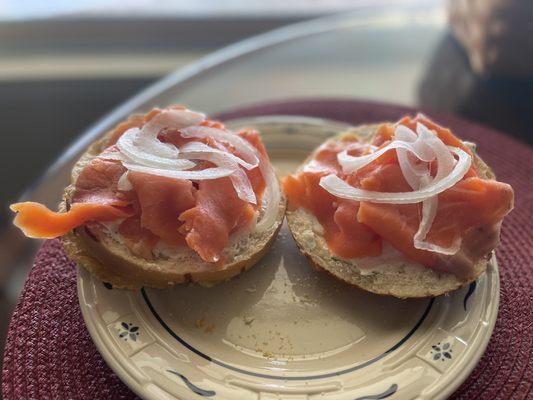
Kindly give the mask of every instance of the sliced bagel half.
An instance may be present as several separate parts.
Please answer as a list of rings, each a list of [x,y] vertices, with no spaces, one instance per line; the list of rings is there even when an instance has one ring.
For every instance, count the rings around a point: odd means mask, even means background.
[[[435,270],[407,260],[401,262],[385,263],[371,270],[360,269],[357,265],[357,259],[349,260],[337,256],[329,250],[320,225],[316,217],[303,208],[290,209],[290,201],[286,214],[288,225],[300,251],[309,261],[312,266],[329,274],[338,279],[367,291],[382,295],[389,295],[401,298],[414,298],[439,296],[457,289],[475,280],[484,272],[491,257],[492,251],[484,255],[473,267],[471,273],[468,277],[461,277],[454,274]],[[334,139],[338,140],[355,138],[360,142],[372,142],[380,124],[360,126],[340,134]],[[494,179],[494,175],[492,171],[475,153],[473,144],[467,144],[474,152],[474,162],[481,178]],[[317,148],[306,160],[297,172],[301,171],[306,164],[313,159]],[[495,234],[499,235],[499,225],[498,230]]]
[[[87,270],[100,280],[107,282],[118,288],[136,290],[142,287],[167,288],[179,283],[194,282],[207,286],[229,279],[250,268],[265,255],[275,239],[283,221],[285,210],[285,197],[281,195],[276,218],[273,224],[260,232],[255,230],[230,236],[230,242],[224,251],[224,263],[221,265],[204,261],[198,254],[185,245],[171,256],[167,254],[156,254],[151,260],[141,257],[131,252],[117,236],[104,231],[96,237],[84,225],[72,230],[61,238],[66,254],[81,267]],[[66,188],[59,209],[61,213],[69,210],[75,193],[75,184],[81,172],[88,163],[108,147],[109,141],[117,131],[112,131],[101,139],[93,143],[73,167],[71,178],[71,185]]]

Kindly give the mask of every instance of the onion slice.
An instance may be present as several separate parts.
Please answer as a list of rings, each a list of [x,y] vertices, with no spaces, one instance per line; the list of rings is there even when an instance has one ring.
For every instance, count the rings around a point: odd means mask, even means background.
[[[205,115],[201,113],[196,112],[186,109],[181,110],[175,109],[167,109],[169,110],[164,110],[160,113],[156,115],[144,125],[142,129],[144,134],[155,138],[163,129],[174,129],[179,130],[191,126],[197,125],[205,120]]]
[[[425,176],[429,176],[429,169],[427,164],[416,164],[413,159],[414,155],[403,148],[399,148],[396,150],[400,168],[407,182],[414,191],[420,188],[420,181]],[[417,134],[405,126],[400,125],[395,128],[395,137],[396,139],[411,143],[417,141]]]
[[[198,126],[191,126],[180,131],[183,138],[214,138],[215,140],[224,141],[233,146],[247,164],[244,168],[253,169],[259,165],[259,159],[257,150],[247,141],[234,133],[219,129],[210,127]]]
[[[434,196],[427,199],[422,202],[422,217],[418,229],[413,238],[413,244],[415,248],[422,250],[430,251],[447,255],[454,255],[459,251],[461,244],[461,238],[456,238],[454,242],[450,247],[446,248],[427,241],[426,238],[437,214],[438,206],[438,196]],[[431,176],[429,175],[422,177],[421,182],[424,182],[424,178]],[[424,187],[428,184],[420,183],[420,187]]]
[[[403,204],[412,204],[421,202],[446,190],[454,185],[462,179],[470,167],[471,163],[471,159],[470,155],[461,149],[454,147],[448,147],[449,150],[456,154],[459,158],[450,174],[439,181],[434,181],[429,185],[424,188],[410,192],[383,192],[369,191],[354,187],[345,182],[333,173],[321,178],[319,185],[335,196],[347,199],[361,201],[366,201],[376,203]]]
[[[245,168],[249,170],[256,168],[258,164],[254,165],[249,163],[229,152],[216,148],[211,147],[201,142],[190,142],[183,145],[180,149],[180,153],[179,158],[194,159],[202,159],[197,157],[192,157],[187,153],[213,153],[222,154],[229,159]]]
[[[171,145],[161,142],[155,137],[147,135],[141,130],[137,128],[131,128],[122,135],[117,142],[117,147],[122,155],[124,156],[123,161],[155,168],[161,168],[182,170],[191,168],[196,165],[192,161],[178,159],[179,152],[177,148]]]
[[[279,206],[281,200],[281,196],[279,184],[277,177],[273,168],[269,161],[264,159],[264,158],[257,150],[257,156],[260,160],[259,167],[265,181],[265,186],[266,184],[264,195],[262,201],[262,215],[256,226],[256,230],[259,232],[263,232],[273,226],[277,218]]]
[[[415,248],[439,253],[447,255],[451,255],[455,254],[459,251],[461,244],[461,237],[455,239],[453,244],[448,249],[429,242],[425,240],[430,230],[436,216],[438,207],[438,196],[434,196],[423,201],[422,206],[422,216],[419,227],[413,239]],[[427,174],[420,179],[419,184],[420,187],[426,187],[434,181],[438,181],[449,175],[453,171],[455,160],[454,158],[444,143],[426,127],[418,122],[417,129],[418,137],[427,137],[425,144],[432,149],[436,157],[437,163],[437,173],[433,179],[428,170]]]
[[[129,191],[133,189],[133,186],[128,178],[129,172],[128,170],[122,174],[117,183],[117,189],[121,191]]]
[[[201,180],[216,179],[223,177],[230,176],[234,171],[230,169],[217,167],[213,168],[209,168],[202,170],[192,170],[187,171],[183,170],[173,170],[150,167],[127,162],[123,162],[124,167],[131,171],[177,179]]]
[[[418,229],[413,238],[413,243],[415,248],[442,254],[445,255],[455,255],[460,249],[462,241],[461,237],[456,237],[453,242],[449,247],[443,247],[427,241],[426,237],[429,232],[437,213],[438,207],[438,196],[434,196],[422,202],[422,218]]]
[[[232,170],[232,174],[229,177],[239,198],[244,201],[254,204],[257,203],[256,197],[250,182],[246,174],[239,166],[238,160],[241,160],[232,154],[218,149],[213,148],[201,142],[190,142],[180,148],[180,157],[191,159],[205,160],[213,163],[219,167]]]
[[[431,151],[427,147],[417,145],[417,143],[411,143],[399,140],[395,140],[384,147],[372,153],[358,157],[349,155],[347,150],[340,152],[337,156],[338,161],[342,168],[344,173],[351,173],[369,164],[387,152],[394,149],[404,149],[414,154],[419,159],[426,162],[432,161],[434,157]]]

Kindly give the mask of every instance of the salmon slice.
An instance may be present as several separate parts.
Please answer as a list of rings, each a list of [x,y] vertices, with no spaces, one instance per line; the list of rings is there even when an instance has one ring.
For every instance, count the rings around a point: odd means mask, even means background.
[[[413,238],[418,229],[419,223],[419,209],[418,205],[402,205],[380,204],[365,202],[361,202],[356,217],[359,223],[363,224],[388,242],[409,259],[420,263],[425,266],[431,266],[436,264],[437,260],[436,254],[431,252],[415,249],[413,242]]]
[[[141,222],[141,218],[137,215],[126,219],[119,225],[118,230],[119,234],[122,235],[125,244],[132,253],[138,256],[149,260],[153,258],[153,254],[152,250],[159,240],[159,237],[154,234],[149,230],[142,227]]]
[[[514,201],[514,194],[510,185],[492,180],[485,180],[475,177],[471,177],[459,182],[454,186],[438,196],[439,204],[437,215],[428,236],[428,240],[442,246],[450,245],[454,237],[450,232],[454,229],[462,237],[466,235],[469,230],[484,226],[490,226],[498,223],[512,210]]]
[[[229,178],[220,178],[218,179],[200,181],[196,199],[196,206],[182,213],[179,218],[184,224],[180,230],[185,234],[185,239],[188,246],[198,253],[201,258],[208,262],[223,262],[223,251],[229,241],[229,235],[237,229],[243,220],[249,223],[254,214],[254,207],[238,198]]]
[[[362,257],[377,256],[381,254],[382,248],[382,242],[379,236],[365,225],[360,223],[354,223],[354,215],[358,215],[359,203],[354,201],[342,200],[339,203],[334,213],[333,220],[338,231],[332,226],[327,228],[326,242],[331,244],[331,248],[333,252],[347,259]]]
[[[508,184],[472,177],[460,182],[440,195],[438,203],[437,214],[426,239],[429,242],[444,247],[449,247],[458,238],[471,238],[462,242],[461,253],[453,258],[457,261],[446,260],[447,257],[433,252],[416,249],[413,244],[413,238],[419,227],[421,210],[417,204],[401,205],[361,202],[357,218],[359,222],[369,227],[381,237],[389,242],[408,258],[425,266],[463,276],[468,276],[475,262],[494,247],[495,230],[499,230],[499,223],[506,214],[510,212],[513,206],[513,190]],[[474,232],[481,236],[484,240],[475,240]],[[465,258],[463,254],[469,254],[473,256]]]
[[[122,192],[117,189],[117,182],[126,170],[119,161],[109,160],[94,157],[80,173],[75,184],[76,189],[72,199],[72,203],[89,203],[124,207],[132,204],[133,200],[131,194],[127,192]]]
[[[196,203],[195,194],[196,190],[191,181],[182,179],[175,179],[134,172],[129,174],[128,177],[132,185],[137,196],[140,209],[140,226],[160,238],[165,242],[171,245],[185,245],[184,236],[179,232],[182,223],[178,218],[184,211],[194,207]]]
[[[297,175],[291,175],[284,177],[282,181],[283,189],[289,201],[289,209],[293,210],[302,207],[316,217],[324,230],[324,237],[331,251],[341,257],[346,258],[352,258],[372,256],[378,256],[381,252],[381,240],[372,230],[357,221],[355,217],[358,211],[359,203],[354,201],[338,199],[319,186],[320,178],[334,171],[341,174],[336,154],[345,149],[352,149],[351,154],[356,153],[363,154],[369,147],[365,145],[358,146],[353,140],[339,141],[331,140],[322,145],[314,157],[306,167],[304,171]]]
[[[111,221],[120,218],[124,218],[130,215],[128,212],[106,204],[78,203],[72,204],[69,211],[62,213],[52,211],[42,204],[31,202],[13,203],[9,208],[17,214],[14,220],[14,225],[21,229],[27,237],[49,239],[58,237],[67,233],[73,229],[90,221]]]

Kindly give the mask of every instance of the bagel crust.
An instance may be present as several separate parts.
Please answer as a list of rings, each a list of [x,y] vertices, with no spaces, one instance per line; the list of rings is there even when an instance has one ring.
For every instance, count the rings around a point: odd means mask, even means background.
[[[286,214],[288,225],[300,251],[309,261],[312,266],[319,270],[324,271],[338,279],[367,291],[381,295],[388,295],[400,298],[414,298],[433,297],[448,293],[470,283],[478,278],[486,269],[492,254],[492,251],[480,259],[474,267],[473,275],[463,279],[451,273],[441,272],[412,263],[407,262],[393,266],[383,265],[378,269],[363,273],[357,267],[354,263],[341,259],[330,252],[325,240],[315,227],[318,222],[315,217],[302,208],[287,210]],[[354,137],[363,142],[371,142],[380,124],[361,126],[340,134],[336,137]],[[474,161],[478,170],[483,178],[494,179],[494,174],[486,164],[474,152]],[[302,167],[313,158],[313,152],[304,163]]]

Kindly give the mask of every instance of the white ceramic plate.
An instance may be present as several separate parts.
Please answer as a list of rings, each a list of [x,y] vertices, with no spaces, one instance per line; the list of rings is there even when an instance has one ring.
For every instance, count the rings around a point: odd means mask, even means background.
[[[89,331],[97,347],[109,365],[132,390],[145,399],[277,399],[363,400],[368,399],[445,399],[465,380],[484,352],[495,324],[499,298],[499,281],[496,261],[492,259],[487,272],[471,285],[449,295],[433,299],[401,300],[369,294],[341,283],[312,269],[298,252],[290,234],[284,225],[271,251],[251,270],[228,282],[209,288],[192,285],[165,290],[144,289],[138,292],[117,290],[95,279],[83,269],[78,270],[78,290],[80,305]],[[310,118],[276,116],[234,121],[233,126],[257,126],[261,131],[270,155],[281,175],[297,167],[311,150],[328,137],[345,128],[344,124]]]

